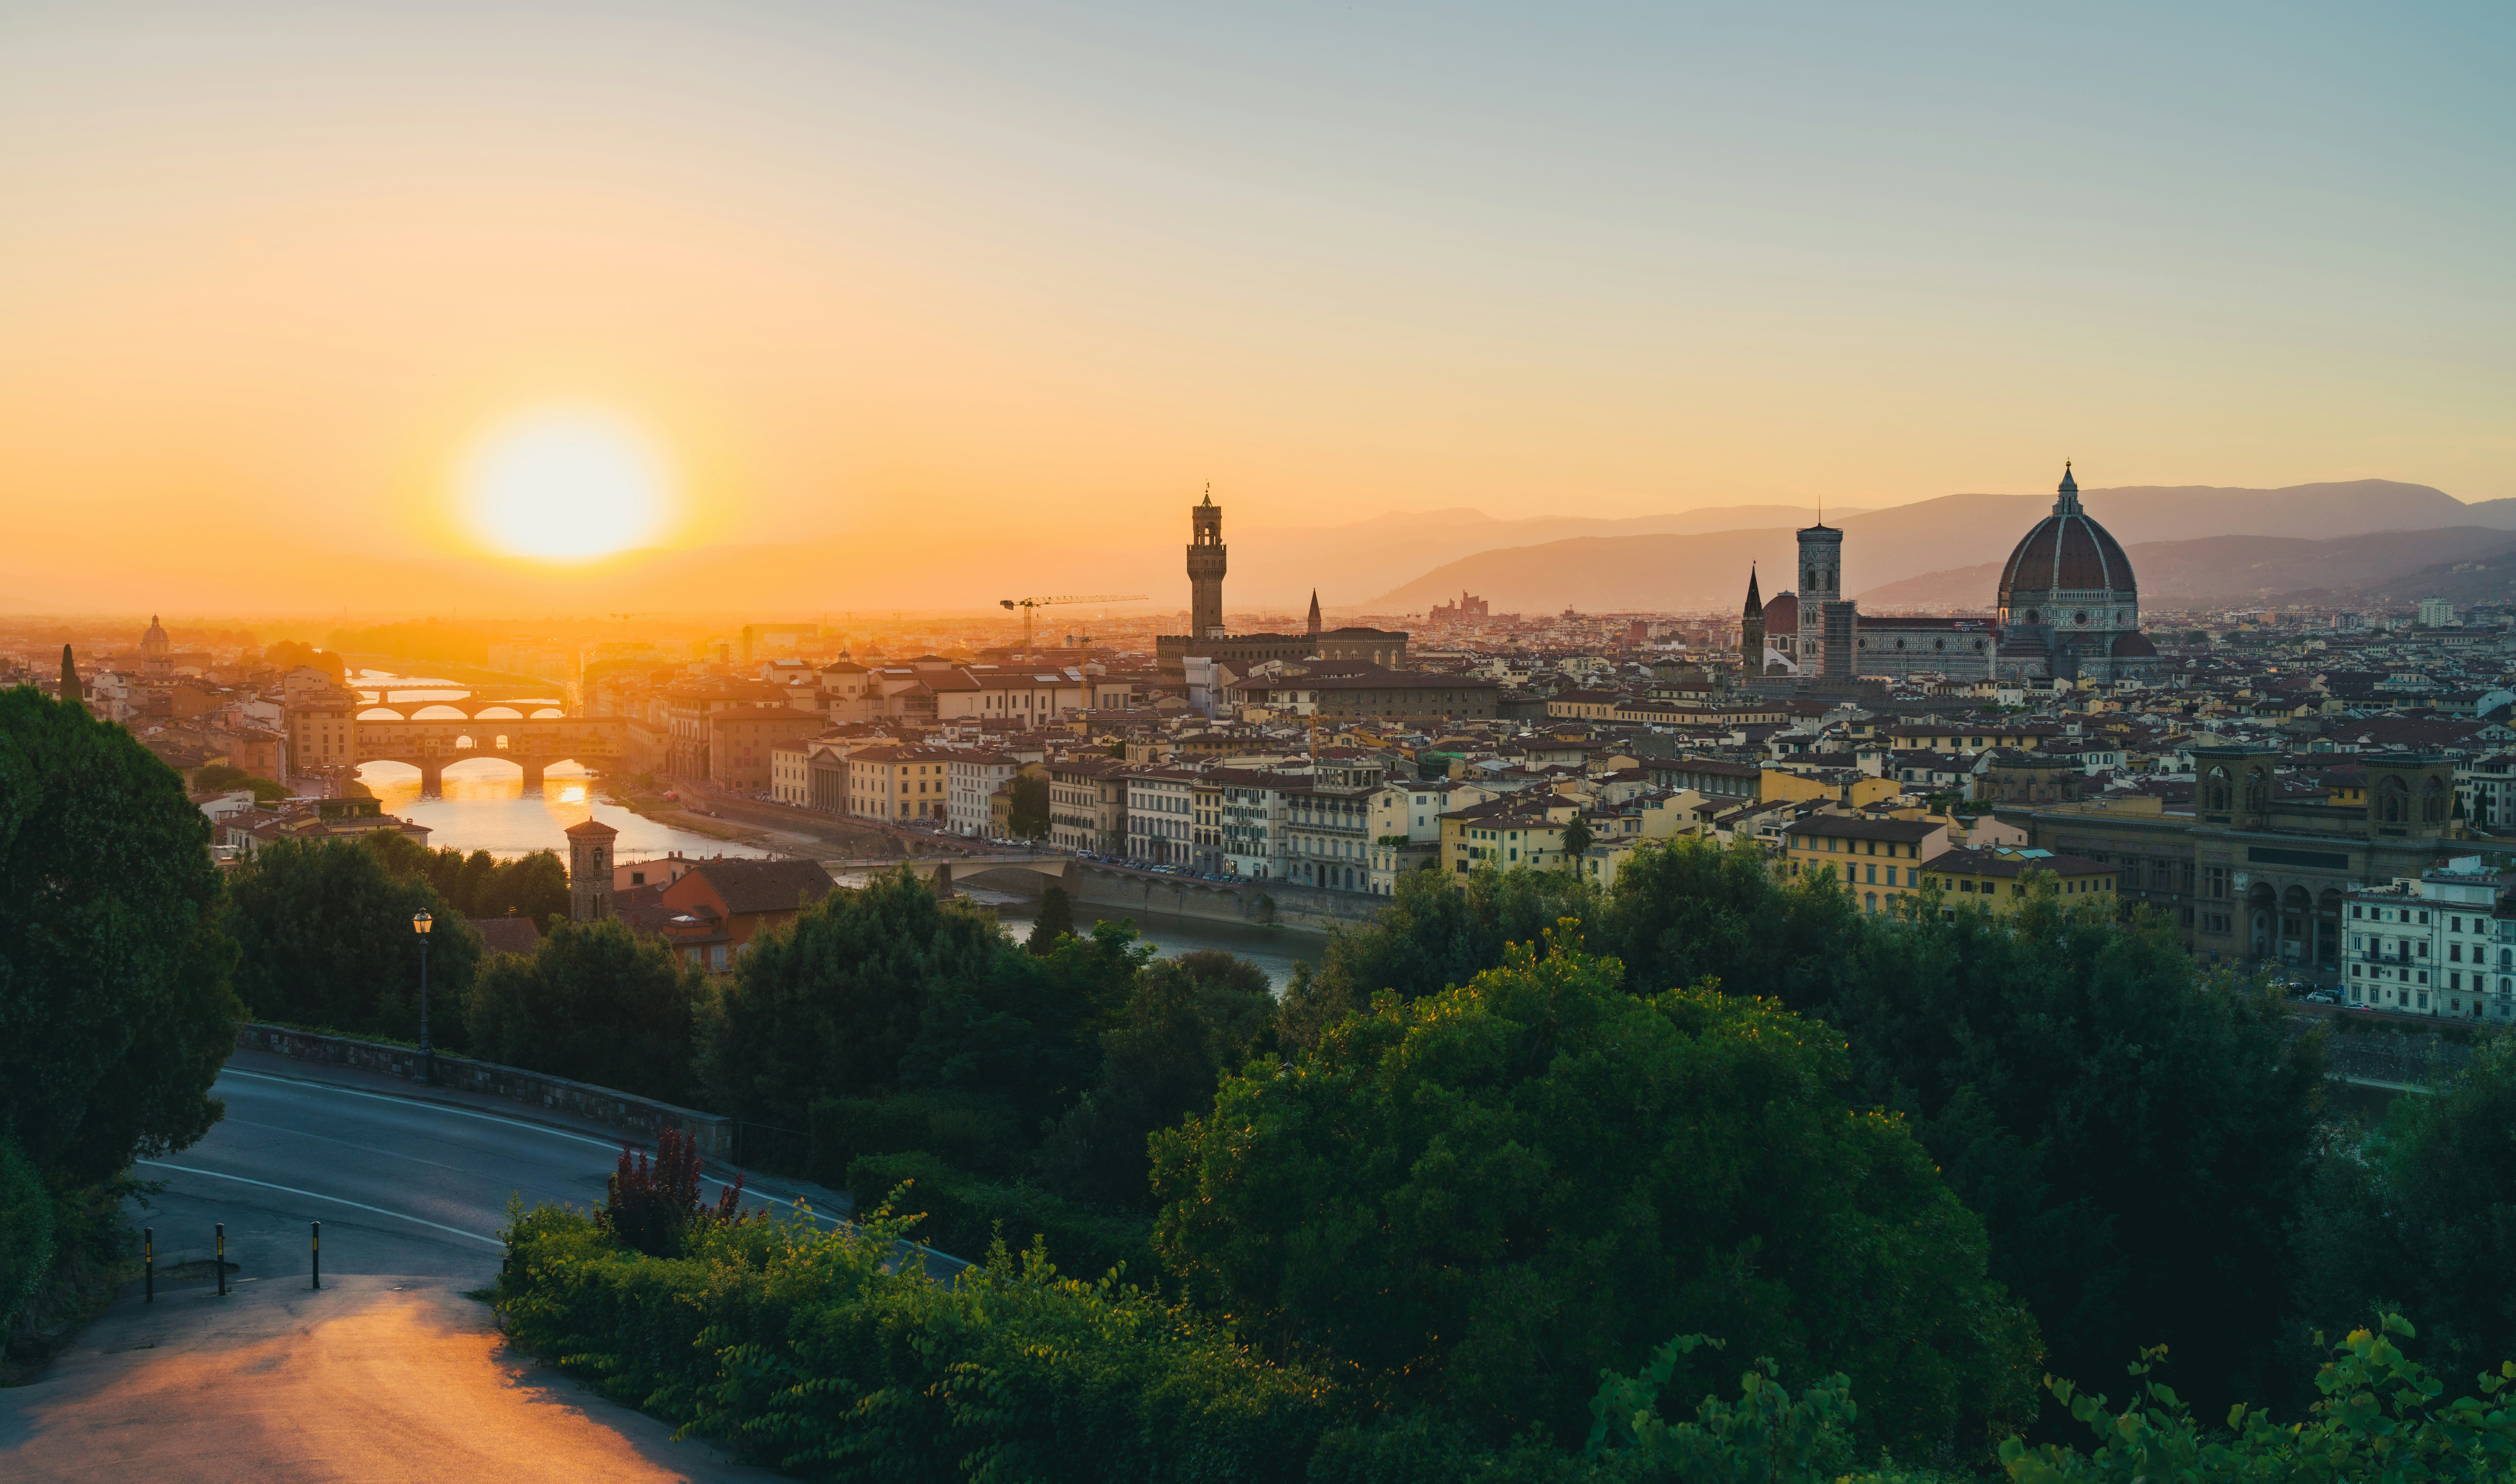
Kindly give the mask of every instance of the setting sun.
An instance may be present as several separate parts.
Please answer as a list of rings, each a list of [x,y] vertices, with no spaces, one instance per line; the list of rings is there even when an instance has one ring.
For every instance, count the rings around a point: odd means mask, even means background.
[[[652,538],[666,516],[669,479],[662,462],[633,428],[608,415],[588,409],[541,412],[506,425],[482,441],[467,464],[462,492],[471,523],[484,541],[509,555],[559,559],[584,559],[619,551]]]

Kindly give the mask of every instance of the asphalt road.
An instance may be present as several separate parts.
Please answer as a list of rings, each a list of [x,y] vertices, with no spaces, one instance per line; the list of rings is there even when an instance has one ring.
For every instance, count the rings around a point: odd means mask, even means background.
[[[668,1441],[669,1430],[503,1347],[488,1307],[464,1296],[494,1279],[509,1201],[600,1204],[621,1141],[596,1126],[454,1093],[413,1099],[401,1083],[241,1052],[218,1080],[228,1116],[199,1143],[136,1171],[167,1187],[134,1222],[153,1227],[161,1274],[191,1261],[197,1278],[160,1278],[155,1303],[143,1303],[136,1284],[33,1383],[0,1392],[0,1479],[17,1481],[197,1480],[205,1481],[728,1480],[776,1477],[732,1463],[705,1443]],[[218,1298],[207,1263],[216,1223],[225,1222],[231,1293]],[[774,1209],[818,1193],[773,1180],[743,1204]],[[310,1290],[309,1222],[321,1221],[323,1289]]]

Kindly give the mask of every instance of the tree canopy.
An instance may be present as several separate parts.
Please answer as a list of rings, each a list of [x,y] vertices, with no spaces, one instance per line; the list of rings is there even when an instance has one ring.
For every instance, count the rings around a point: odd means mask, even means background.
[[[482,1058],[675,1102],[690,1099],[690,1051],[694,1016],[705,992],[704,977],[658,939],[638,937],[616,919],[585,924],[561,921],[531,956],[497,954],[480,973],[463,1010],[470,1051]]]
[[[435,1043],[459,1050],[465,1040],[461,1010],[482,955],[481,940],[422,876],[392,874],[377,848],[339,839],[317,843],[279,841],[263,847],[233,881],[227,921],[241,949],[236,988],[255,1018],[409,1040],[418,1035],[421,946],[412,919],[424,909],[434,919],[427,948]]]
[[[2033,1321],[1987,1278],[1983,1226],[1951,1194],[1902,1118],[1845,1103],[1849,1059],[1838,1037],[1773,1005],[1694,988],[1628,994],[1619,966],[1554,935],[1542,956],[1526,943],[1466,984],[1408,1001],[1386,993],[1284,1067],[1252,1066],[1225,1083],[1208,1115],[1153,1138],[1157,1250],[1195,1302],[1237,1316],[1276,1355],[1323,1353],[1360,1368],[1387,1397],[1441,1404],[1495,1442],[1534,1422],[1569,1441],[1589,1424],[1586,1406],[1602,1368],[1627,1369],[1674,1333],[1718,1333],[1748,1354],[1775,1356],[1787,1378],[1848,1372],[1878,1436],[1908,1446],[1987,1438],[1986,1426],[2022,1411],[2037,1355]],[[1722,1378],[1689,1373],[1679,1394],[1701,1394]]]
[[[182,778],[119,726],[92,719],[81,707],[22,686],[0,695],[0,1130],[39,1171],[82,1183],[106,1179],[138,1156],[181,1148],[202,1135],[221,1114],[209,1088],[232,1045],[238,1007],[229,985],[236,948],[221,928],[222,878],[209,853],[210,823],[187,797]]]

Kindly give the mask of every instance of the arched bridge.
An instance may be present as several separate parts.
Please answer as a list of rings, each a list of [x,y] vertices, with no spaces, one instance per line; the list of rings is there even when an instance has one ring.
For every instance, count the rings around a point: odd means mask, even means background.
[[[939,895],[948,895],[956,880],[966,880],[989,872],[1008,869],[1031,872],[1055,884],[1071,885],[1070,872],[1075,863],[1070,855],[1044,853],[1030,854],[975,855],[947,857],[877,858],[859,860],[827,860],[820,863],[831,871],[857,869],[876,872],[905,866],[935,888]]]
[[[420,712],[441,708],[468,720],[502,711],[511,719],[543,719],[566,715],[566,703],[559,688],[549,683],[468,683],[420,680],[403,683],[354,685],[360,697],[359,714],[362,719],[418,721]]]
[[[614,769],[626,753],[628,722],[623,718],[481,719],[467,721],[359,721],[356,723],[354,763],[394,762],[415,766],[422,772],[422,795],[440,794],[443,769],[448,763],[483,757],[500,758],[520,764],[527,790],[540,786],[548,764],[570,760],[588,767]]]

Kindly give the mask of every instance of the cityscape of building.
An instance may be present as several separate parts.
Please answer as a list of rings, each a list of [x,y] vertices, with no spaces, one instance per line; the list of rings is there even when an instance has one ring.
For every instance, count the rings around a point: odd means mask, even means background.
[[[58,684],[57,632],[69,644],[83,701],[195,780],[221,855],[239,860],[273,839],[426,829],[383,812],[354,782],[368,764],[412,767],[433,795],[449,767],[495,758],[535,788],[564,762],[628,788],[768,804],[881,841],[1013,841],[1128,870],[1315,893],[1314,918],[1363,917],[1411,870],[1464,874],[1484,863],[1572,869],[1608,885],[1641,845],[1686,837],[1757,844],[1788,874],[1831,868],[1865,911],[1903,911],[1924,896],[2013,904],[2033,882],[2164,915],[2200,962],[2275,966],[2354,1004],[2421,1016],[2515,1018],[2516,761],[2516,639],[2504,604],[2167,613],[2148,608],[2122,547],[2083,510],[2067,468],[2051,512],[2018,539],[1984,616],[1866,615],[1842,592],[1845,533],[1821,521],[1799,532],[1796,582],[1767,598],[1753,570],[1740,613],[1499,614],[1470,592],[1419,615],[1329,625],[1318,594],[1301,621],[1229,615],[1223,511],[1208,492],[1190,512],[1187,634],[1100,615],[1089,634],[1009,639],[1002,620],[782,620],[478,635],[475,665],[147,623],[136,638],[23,625],[11,648],[20,678]],[[728,927],[739,866],[709,886],[679,886],[692,861],[646,874],[592,823],[568,832],[575,913],[674,921],[643,897],[671,886],[695,964],[737,953],[765,918]],[[1024,787],[1045,800],[1037,821],[1016,823]]]

